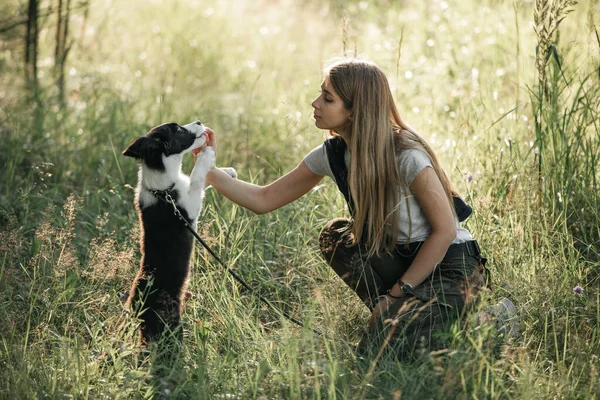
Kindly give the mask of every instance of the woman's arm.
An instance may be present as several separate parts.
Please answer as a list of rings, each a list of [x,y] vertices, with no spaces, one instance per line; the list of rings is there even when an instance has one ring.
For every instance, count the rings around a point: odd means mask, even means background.
[[[442,261],[451,243],[457,234],[454,216],[449,202],[442,185],[433,168],[427,166],[417,176],[410,185],[411,190],[429,222],[432,228],[430,236],[424,241],[411,265],[401,278],[403,282],[415,287],[422,283],[434,270],[437,264]],[[371,323],[396,300],[386,296],[385,300],[380,301],[373,311],[370,321]],[[400,286],[397,282],[388,292],[393,296],[402,297]]]
[[[401,279],[402,281],[415,287],[422,283],[434,270],[437,264],[442,261],[451,243],[457,235],[455,218],[448,199],[441,183],[434,170],[428,166],[419,173],[410,186],[412,192],[423,211],[432,228],[430,236],[425,240],[413,262]],[[400,296],[401,292],[398,283],[389,291],[393,295]]]
[[[266,186],[260,186],[233,178],[223,171],[217,168],[213,168],[207,175],[207,182],[222,194],[232,201],[258,214],[267,213],[285,205],[301,197],[317,184],[324,177],[314,174],[307,166],[303,160],[296,168],[274,182]]]

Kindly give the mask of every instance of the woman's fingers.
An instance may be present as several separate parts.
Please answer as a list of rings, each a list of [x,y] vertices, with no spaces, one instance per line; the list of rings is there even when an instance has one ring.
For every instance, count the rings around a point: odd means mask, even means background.
[[[395,300],[391,300],[389,296],[384,296],[377,304],[373,309],[371,317],[369,321],[369,326],[371,326],[382,314],[387,312],[390,306],[394,303],[395,303]]]
[[[205,132],[206,140],[205,144],[198,148],[192,150],[192,153],[196,158],[198,154],[206,149],[206,147],[213,147],[213,149],[216,153],[216,141],[215,134],[213,130],[209,128],[205,128]]]
[[[208,128],[205,128],[205,132],[207,139],[207,143],[206,141],[207,146],[209,146],[215,148],[216,146],[216,140],[215,133],[212,129]]]
[[[371,317],[369,321],[369,326],[373,324],[375,321],[380,315],[382,310],[381,309],[381,302],[373,309]]]

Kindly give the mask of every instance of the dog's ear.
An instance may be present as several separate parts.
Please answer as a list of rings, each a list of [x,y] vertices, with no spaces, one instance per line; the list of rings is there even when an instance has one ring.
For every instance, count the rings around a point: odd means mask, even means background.
[[[145,136],[142,136],[130,143],[126,149],[121,153],[125,156],[131,157],[137,159],[142,159],[142,152],[145,142],[149,139]]]
[[[133,141],[123,152],[123,155],[134,158],[138,160],[144,160],[144,163],[149,167],[160,170],[164,169],[161,156],[165,149],[163,144],[159,139],[146,136],[143,136]]]
[[[132,157],[138,159],[142,159],[151,158],[155,156],[161,152],[161,148],[160,141],[155,138],[151,138],[147,136],[142,136],[135,140],[121,153],[125,156]]]

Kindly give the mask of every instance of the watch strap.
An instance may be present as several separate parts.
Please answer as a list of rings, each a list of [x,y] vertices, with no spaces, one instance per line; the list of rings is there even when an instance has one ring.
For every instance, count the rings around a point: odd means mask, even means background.
[[[402,299],[406,296],[405,295],[403,292],[402,295],[398,296],[392,295],[389,290],[387,293],[387,296],[392,298],[395,299]]]

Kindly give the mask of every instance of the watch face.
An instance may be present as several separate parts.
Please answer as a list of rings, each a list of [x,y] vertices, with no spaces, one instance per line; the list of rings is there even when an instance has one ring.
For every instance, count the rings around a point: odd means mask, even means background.
[[[404,293],[409,293],[409,292],[412,288],[409,284],[405,284],[401,286],[401,291]]]

